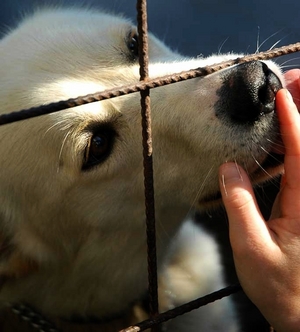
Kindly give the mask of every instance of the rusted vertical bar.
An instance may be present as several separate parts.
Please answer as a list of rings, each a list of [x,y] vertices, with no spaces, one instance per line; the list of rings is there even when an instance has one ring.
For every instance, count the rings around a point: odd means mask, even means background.
[[[157,266],[156,243],[155,209],[153,175],[152,143],[151,126],[150,92],[151,90],[147,89],[141,92],[141,104],[143,147],[144,167],[145,206],[146,214],[146,227],[147,241],[148,263],[148,286],[150,310],[150,316],[155,317],[158,313]],[[137,18],[138,24],[139,48],[140,80],[148,80],[148,37],[147,14],[147,0],[137,0]],[[152,327],[152,332],[160,331],[158,326],[157,326]]]

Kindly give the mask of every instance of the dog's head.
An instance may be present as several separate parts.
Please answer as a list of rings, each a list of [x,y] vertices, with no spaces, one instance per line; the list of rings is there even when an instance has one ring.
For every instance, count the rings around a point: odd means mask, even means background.
[[[0,265],[0,274],[8,278],[0,292],[0,299],[7,301],[25,300],[50,312],[68,315],[80,309],[87,314],[105,315],[122,309],[144,292],[146,280],[144,226],[143,178],[139,94],[132,94],[0,127],[0,230],[7,249]],[[277,66],[271,62],[252,62],[221,71],[212,75],[151,90],[156,202],[160,253],[192,205],[205,206],[216,199],[218,191],[217,170],[221,163],[234,160],[246,168],[255,183],[278,173],[279,163],[274,154],[279,133],[274,106],[275,93],[281,87],[282,77]],[[43,11],[30,17],[1,41],[0,94],[1,114],[137,82],[139,78],[137,29],[125,18],[102,13],[71,9]],[[173,52],[150,34],[149,48],[150,66],[149,71],[152,78],[219,62],[237,56],[232,54],[207,58],[187,59]],[[33,287],[39,288],[39,292],[32,292]],[[16,283],[11,277],[20,277]]]

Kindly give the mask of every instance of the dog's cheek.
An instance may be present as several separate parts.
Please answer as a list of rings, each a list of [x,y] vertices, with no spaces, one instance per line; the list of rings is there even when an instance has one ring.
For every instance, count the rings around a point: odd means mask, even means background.
[[[0,287],[5,282],[10,280],[22,278],[32,274],[38,271],[41,261],[45,260],[47,255],[46,256],[45,248],[32,233],[28,232],[24,226],[23,231],[16,232],[15,236],[11,238],[4,235],[0,236]]]
[[[11,253],[8,258],[4,259],[4,261],[0,263],[0,286],[6,281],[12,279],[16,279],[24,277],[38,270],[38,264],[34,261],[27,258],[21,253],[16,250]]]

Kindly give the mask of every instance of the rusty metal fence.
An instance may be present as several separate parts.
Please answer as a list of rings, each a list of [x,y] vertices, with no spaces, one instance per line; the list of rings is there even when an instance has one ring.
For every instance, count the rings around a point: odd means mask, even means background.
[[[149,79],[148,72],[147,4],[147,0],[137,0],[137,12],[139,47],[140,83],[120,87],[105,91],[49,104],[6,114],[0,115],[0,126],[3,125],[47,114],[65,110],[69,108],[113,98],[132,93],[140,92],[141,96],[141,108],[143,143],[144,171],[145,205],[148,258],[148,287],[150,315],[149,319],[139,323],[134,326],[126,327],[120,332],[133,332],[144,331],[150,328],[152,332],[158,332],[160,324],[188,312],[241,290],[240,284],[230,286],[185,304],[163,313],[159,313],[158,308],[156,243],[155,212],[153,178],[152,147],[151,122],[150,95],[150,89],[194,78],[208,75],[225,68],[234,65],[257,60],[265,60],[281,56],[300,51],[300,43],[293,44],[250,55],[208,66],[153,79]],[[12,311],[25,320],[29,322],[34,329],[46,332],[58,332],[58,329],[32,309],[22,304],[16,304],[12,306]]]

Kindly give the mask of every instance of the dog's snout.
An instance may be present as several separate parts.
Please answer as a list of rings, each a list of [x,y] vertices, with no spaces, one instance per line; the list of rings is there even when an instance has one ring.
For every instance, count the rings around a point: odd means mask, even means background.
[[[265,76],[261,85],[258,88],[257,98],[258,97],[257,103],[260,103],[261,111],[261,113],[269,113],[273,111],[275,106],[274,101],[275,103],[275,96],[277,92],[282,86],[280,81],[278,77],[269,68],[265,63],[261,62],[256,62],[263,67],[262,68],[262,69]]]
[[[217,115],[226,112],[226,116],[230,116],[231,120],[238,122],[254,122],[264,115],[273,112],[275,108],[275,96],[277,92],[282,86],[281,82],[274,72],[268,67],[266,63],[257,61],[241,64],[225,72],[222,88],[218,91],[220,98],[216,109]]]

